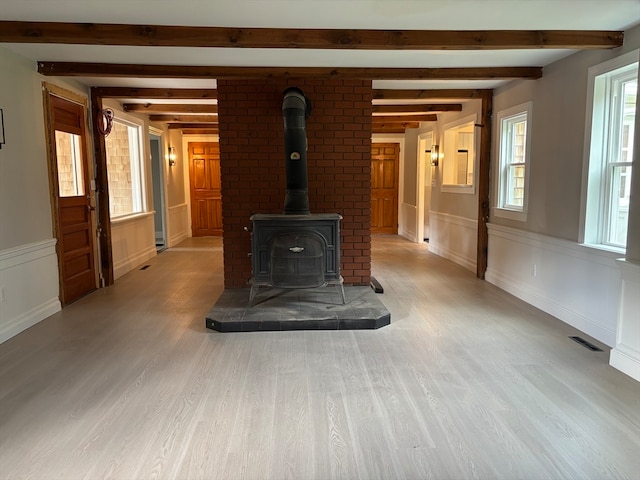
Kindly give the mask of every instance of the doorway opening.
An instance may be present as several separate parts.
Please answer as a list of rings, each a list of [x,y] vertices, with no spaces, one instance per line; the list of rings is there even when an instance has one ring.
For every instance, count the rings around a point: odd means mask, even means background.
[[[154,211],[154,220],[155,242],[157,253],[164,251],[167,247],[167,236],[165,208],[165,182],[164,161],[161,132],[157,132],[153,129],[150,129],[149,137],[150,139],[150,153],[152,176],[152,188]]]

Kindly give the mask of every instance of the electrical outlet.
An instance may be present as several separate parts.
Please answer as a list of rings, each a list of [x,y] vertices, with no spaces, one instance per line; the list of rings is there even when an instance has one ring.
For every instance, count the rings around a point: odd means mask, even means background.
[[[536,264],[532,264],[531,269],[531,275],[534,277],[538,276],[537,275],[537,266]]]

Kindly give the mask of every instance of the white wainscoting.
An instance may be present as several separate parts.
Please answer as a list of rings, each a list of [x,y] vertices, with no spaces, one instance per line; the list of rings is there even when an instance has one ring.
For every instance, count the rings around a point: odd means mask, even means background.
[[[398,233],[401,236],[413,242],[418,242],[417,233],[417,207],[403,202],[400,209],[400,222],[399,220],[400,227]]]
[[[476,272],[477,240],[477,220],[442,213],[433,211],[430,211],[430,228],[429,251],[435,254],[453,261],[471,271]]]
[[[0,287],[1,291],[0,306],[0,343],[5,341],[60,310],[58,265],[55,247],[56,239],[47,240],[0,251]]]
[[[640,382],[640,265],[626,260],[619,259],[617,263],[620,268],[622,281],[620,303],[617,324],[616,346],[610,351],[610,365]]]
[[[169,213],[168,220],[168,233],[169,231],[168,247],[172,247],[175,246],[188,237],[188,204],[186,203],[181,204],[169,207],[168,212]]]
[[[616,263],[619,254],[591,248],[569,241],[512,228],[489,224],[488,266],[485,277],[490,282],[532,305],[552,315],[609,346],[614,346],[616,337],[616,323],[621,287],[620,270]]]
[[[112,249],[113,255],[114,277],[116,279],[137,267],[142,263],[156,255],[154,218],[153,213],[145,213],[130,217],[113,221],[111,226],[112,236]]]

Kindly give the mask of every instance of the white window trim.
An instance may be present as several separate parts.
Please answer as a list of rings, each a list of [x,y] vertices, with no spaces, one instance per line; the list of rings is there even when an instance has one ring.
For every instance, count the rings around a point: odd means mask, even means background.
[[[578,240],[583,246],[591,248],[624,254],[627,249],[607,244],[601,242],[602,228],[599,221],[596,234],[596,227],[591,225],[587,232],[587,209],[591,195],[602,195],[602,188],[597,192],[588,190],[590,173],[594,170],[603,169],[601,164],[593,165],[590,161],[591,157],[594,101],[596,77],[624,67],[640,61],[640,48],[591,67],[588,70],[587,98],[586,107],[582,179],[580,216]],[[597,215],[602,218],[602,210]],[[601,210],[603,202],[599,202]]]
[[[137,217],[146,213],[148,213],[147,194],[146,170],[147,166],[143,159],[145,158],[144,141],[144,123],[140,123],[132,116],[119,112],[113,121],[137,130],[137,134],[133,136],[131,130],[128,130],[129,140],[130,146],[132,142],[132,137],[137,137],[137,149],[130,148],[130,161],[135,161],[136,165],[131,167],[131,174],[132,186],[134,182],[140,187],[140,193],[139,197],[133,194],[132,201],[133,208],[140,208],[140,211],[135,211],[131,213],[113,216],[111,217],[111,221],[124,220]]]
[[[440,188],[441,192],[461,194],[475,194],[477,181],[479,142],[479,138],[480,136],[475,133],[475,127],[474,128],[474,156],[473,163],[474,167],[473,176],[473,181],[471,185],[441,184]],[[476,114],[471,115],[443,125],[442,134],[442,138],[445,139],[445,133],[447,130],[473,123],[474,127],[478,123]],[[441,167],[442,173],[443,176],[444,168],[443,162],[447,162],[447,159],[443,156],[440,161],[443,166]],[[445,146],[443,145],[440,147],[443,154]]]
[[[493,173],[496,180],[493,187],[495,203],[493,207],[493,215],[497,217],[524,222],[527,220],[531,158],[532,130],[532,117],[533,103],[530,101],[515,106],[504,109],[498,112],[496,118],[494,145],[496,146],[496,157],[493,163],[494,164]],[[525,179],[523,205],[521,209],[510,208],[503,205],[502,199],[504,195],[503,191],[502,158],[502,141],[501,128],[502,120],[514,116],[526,113],[526,122],[527,122],[525,142]]]

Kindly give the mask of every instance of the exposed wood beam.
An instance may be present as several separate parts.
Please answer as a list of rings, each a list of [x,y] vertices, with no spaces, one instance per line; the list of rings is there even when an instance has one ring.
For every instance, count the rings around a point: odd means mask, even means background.
[[[394,123],[417,122],[422,122],[437,121],[437,115],[433,114],[428,114],[426,115],[406,115],[402,116],[384,115],[380,115],[372,116],[372,123]]]
[[[403,130],[409,128],[419,128],[421,122],[403,122],[399,123],[395,122],[381,123],[372,123],[372,131],[377,132],[381,130],[397,129],[401,129]]]
[[[376,68],[326,67],[231,67],[209,66],[119,64],[67,62],[49,62],[39,61],[38,72],[46,76],[82,76],[115,77],[166,78],[257,78],[292,77],[322,77],[376,79],[397,79],[476,80],[517,78],[536,79],[542,77],[542,67],[485,67],[463,68]]]
[[[402,127],[398,127],[394,125],[395,126],[390,126],[380,127],[372,126],[372,134],[404,134],[406,130]]]
[[[141,88],[119,87],[96,87],[95,90],[102,98],[132,98],[155,99],[217,99],[217,89],[183,89],[161,88]]]
[[[427,112],[444,112],[453,111],[457,112],[462,111],[462,104],[416,104],[414,105],[374,105],[372,108],[373,113],[394,113]]]
[[[127,103],[129,104],[123,104],[124,111],[154,113],[160,112],[173,113],[191,113],[195,114],[200,113],[205,113],[212,114],[217,113],[218,109],[217,105],[201,104],[137,104]]]
[[[150,115],[149,120],[153,122],[159,122],[182,123],[186,122],[195,123],[218,123],[218,115]]]
[[[396,100],[411,100],[420,99],[424,100],[433,99],[482,99],[486,89],[442,89],[420,90],[384,89],[373,89],[373,99]]]
[[[169,129],[205,129],[218,130],[213,128],[213,124],[203,123],[169,123],[168,126]]]
[[[219,133],[218,129],[208,128],[186,128],[182,129],[182,134],[187,135],[218,135]]]
[[[549,30],[475,30],[469,31],[447,30],[375,30],[329,29],[236,28],[191,26],[44,22],[0,21],[0,42],[21,43],[42,43],[104,45],[200,47],[323,49],[401,50],[475,50],[508,49],[606,49],[622,46],[624,33],[619,31]]]

